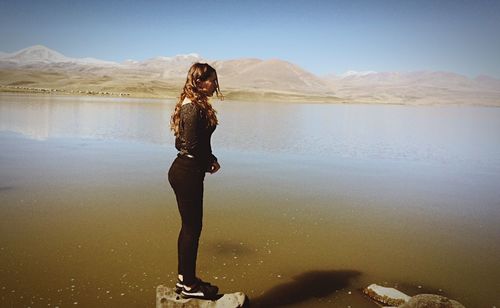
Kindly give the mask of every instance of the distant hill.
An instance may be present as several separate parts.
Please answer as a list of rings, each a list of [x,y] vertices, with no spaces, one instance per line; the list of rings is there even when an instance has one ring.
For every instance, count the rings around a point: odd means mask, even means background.
[[[478,104],[500,106],[500,80],[490,76],[482,75],[473,79],[455,73],[430,71],[400,72],[349,71],[339,76],[331,75],[319,77],[292,63],[278,59],[265,60],[252,58],[221,60],[213,60],[205,59],[194,53],[169,57],[160,56],[140,61],[130,59],[120,63],[90,58],[71,58],[40,44],[11,53],[0,52],[0,91],[28,92],[83,93],[87,94],[120,93],[124,95],[147,97],[176,97],[185,80],[188,69],[194,62],[207,62],[217,69],[222,90],[230,99],[255,99],[360,103],[432,104],[440,103]]]
[[[10,63],[19,66],[30,66],[37,65],[44,66],[44,64],[63,63],[74,63],[84,65],[118,65],[114,62],[100,60],[92,58],[73,58],[67,57],[58,52],[41,45],[36,45],[34,46],[23,49],[11,54],[4,54],[0,59],[0,67],[4,64]]]
[[[225,84],[230,87],[241,87],[251,89],[281,90],[281,91],[309,93],[325,93],[332,92],[326,83],[318,77],[289,62],[284,61],[277,59],[266,60],[254,59],[237,59],[239,60],[216,61],[212,62],[221,78],[221,84]]]
[[[147,71],[160,73],[160,78],[178,78],[185,77],[189,68],[193,63],[197,62],[201,62],[205,61],[198,55],[193,53],[192,54],[182,55],[177,55],[173,57],[164,57],[162,56],[149,59],[142,61],[127,61],[122,64],[129,69],[136,69],[147,70]]]
[[[487,76],[480,76],[474,79],[458,74],[450,72],[428,71],[416,71],[414,72],[386,72],[352,73],[342,76],[326,76],[325,79],[338,96],[356,101],[377,102],[385,102],[415,104],[452,103],[469,104],[500,105],[500,80]]]

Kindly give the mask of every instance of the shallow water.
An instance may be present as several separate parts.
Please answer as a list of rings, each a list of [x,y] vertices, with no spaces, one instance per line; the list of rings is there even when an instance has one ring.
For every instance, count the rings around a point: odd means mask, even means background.
[[[455,298],[469,307],[491,307],[499,304],[500,248],[498,244],[500,209],[500,108],[449,106],[430,107],[228,102],[216,103],[221,123],[213,136],[213,148],[222,165],[220,172],[206,177],[205,216],[198,266],[199,276],[218,284],[224,292],[243,291],[260,306],[335,306],[370,307],[371,303],[358,290],[372,283],[396,286],[410,295],[429,291]],[[160,283],[173,284],[176,268],[176,238],[180,223],[173,194],[166,180],[166,172],[175,154],[167,124],[173,102],[155,100],[12,96],[2,95],[0,104],[0,307],[39,306],[133,306],[142,307],[154,305],[154,288]]]

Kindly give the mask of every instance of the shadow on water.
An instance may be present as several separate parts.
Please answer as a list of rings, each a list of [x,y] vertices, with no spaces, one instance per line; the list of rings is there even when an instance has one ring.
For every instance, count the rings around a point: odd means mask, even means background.
[[[294,277],[292,282],[290,282],[275,286],[257,298],[250,299],[250,307],[276,307],[296,304],[314,298],[321,298],[326,297],[337,291],[349,286],[350,280],[359,276],[362,272],[351,270],[333,270],[329,271],[309,271]]]

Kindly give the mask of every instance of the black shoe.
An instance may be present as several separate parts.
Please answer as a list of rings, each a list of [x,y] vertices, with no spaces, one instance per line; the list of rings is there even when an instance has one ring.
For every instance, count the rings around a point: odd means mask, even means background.
[[[175,293],[180,294],[181,294],[182,291],[185,285],[184,285],[183,281],[182,281],[178,278],[177,283],[176,281]],[[216,286],[211,285],[209,282],[202,281],[200,278],[196,277],[196,282],[194,283],[199,284],[206,285],[216,289],[215,293],[218,293],[218,287]]]
[[[184,286],[181,292],[181,297],[186,299],[190,298],[205,299],[212,300],[217,298],[218,292],[218,287],[212,285],[203,281],[199,280],[195,285],[188,290],[186,286]]]
[[[183,282],[179,279],[178,280],[176,283],[175,289],[175,293],[180,295],[184,287],[184,286]]]

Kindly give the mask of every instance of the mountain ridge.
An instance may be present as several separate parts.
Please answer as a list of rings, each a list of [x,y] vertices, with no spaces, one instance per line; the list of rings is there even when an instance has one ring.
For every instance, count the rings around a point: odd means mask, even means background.
[[[141,61],[129,59],[121,63],[90,58],[71,58],[42,45],[36,45],[11,53],[0,52],[0,69],[10,72],[2,74],[0,85],[6,87],[10,85],[27,83],[43,85],[48,84],[43,76],[50,70],[68,76],[79,83],[72,84],[70,88],[81,87],[105,89],[121,89],[144,95],[158,96],[181,86],[187,71],[193,62],[207,62],[216,68],[221,86],[235,97],[251,97],[255,98],[278,94],[281,98],[292,97],[315,97],[319,100],[352,102],[420,104],[437,103],[466,103],[469,99],[473,103],[491,105],[500,105],[500,79],[483,74],[472,78],[456,73],[444,71],[377,72],[373,71],[348,71],[340,75],[331,75],[318,76],[293,63],[279,59],[244,58],[224,60],[209,60],[195,53],[172,56],[158,56]],[[50,85],[70,87],[67,80],[63,79]],[[27,71],[36,72],[40,76],[38,79],[27,76]]]

